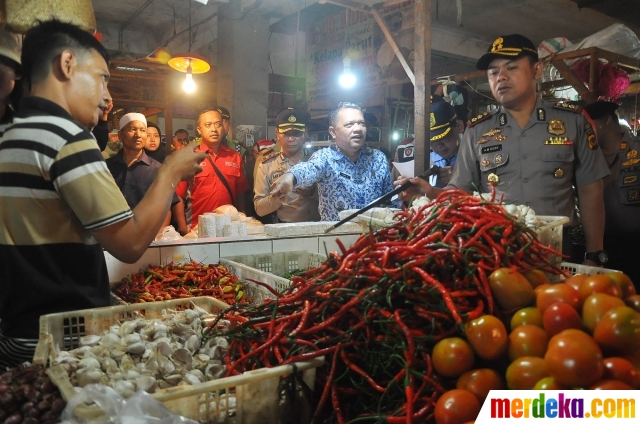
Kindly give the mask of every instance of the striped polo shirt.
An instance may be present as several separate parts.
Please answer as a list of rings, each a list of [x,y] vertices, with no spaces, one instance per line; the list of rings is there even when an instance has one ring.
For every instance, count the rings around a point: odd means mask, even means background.
[[[109,285],[106,265],[102,249],[90,232],[130,218],[133,214],[107,168],[95,139],[89,130],[78,123],[61,107],[47,99],[31,96],[23,99],[12,124],[7,127],[0,141],[0,268],[0,328],[4,336],[19,338],[37,338],[39,331],[39,315],[109,305]]]

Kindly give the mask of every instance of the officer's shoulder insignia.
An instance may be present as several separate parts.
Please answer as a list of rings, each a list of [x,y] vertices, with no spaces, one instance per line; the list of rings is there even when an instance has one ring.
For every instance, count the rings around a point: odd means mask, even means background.
[[[477,116],[468,121],[468,127],[470,128],[490,118],[493,114],[493,113],[488,112],[484,112],[484,113]]]
[[[558,110],[562,110],[579,114],[580,113],[582,112],[582,107],[578,105],[568,103],[564,102],[557,102],[552,106],[553,108]]]
[[[267,154],[262,158],[261,163],[264,163],[278,156],[279,154],[279,152],[272,152],[268,154]]]

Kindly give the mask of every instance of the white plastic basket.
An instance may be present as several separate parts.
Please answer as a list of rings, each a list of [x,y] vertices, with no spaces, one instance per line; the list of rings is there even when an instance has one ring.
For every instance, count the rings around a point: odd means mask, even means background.
[[[309,388],[314,388],[315,370],[324,363],[324,356],[308,361],[266,369],[258,369],[236,376],[223,378],[195,385],[174,387],[155,392],[151,395],[174,413],[205,423],[253,424],[258,423],[278,423],[281,406],[277,388],[281,377],[297,372],[302,372],[302,378]],[[40,316],[40,331],[41,335],[34,363],[45,364],[54,344],[69,349],[77,347],[79,336],[99,334],[116,323],[138,318],[142,315],[146,318],[158,317],[170,310],[178,310],[191,307],[195,304],[211,313],[215,313],[229,306],[224,303],[211,297],[193,298],[90,309]],[[67,374],[60,366],[52,366],[47,371],[53,382],[58,386],[64,399],[68,401],[75,393]],[[78,422],[89,423],[104,415],[102,411],[96,406],[79,405],[74,411],[74,415]],[[297,422],[304,422],[303,417]]]
[[[289,287],[290,283],[287,279],[285,284],[279,280],[283,280],[282,276],[297,270],[305,270],[316,267],[323,263],[328,258],[322,254],[303,251],[296,251],[294,252],[287,252],[266,254],[254,255],[246,255],[221,258],[220,261],[230,261],[236,266],[235,264],[242,264],[254,268],[259,271],[276,275],[277,277],[275,288],[280,292]]]
[[[245,287],[246,295],[251,298],[254,304],[262,304],[267,299],[276,297],[269,290],[253,282],[257,281],[263,283],[275,290],[281,292],[287,289],[291,284],[290,280],[278,276],[264,271],[238,261],[234,261],[229,258],[220,258],[219,263],[227,267],[232,274],[236,275]],[[260,256],[270,256],[268,255],[257,255]]]
[[[604,274],[617,272],[618,273],[622,271],[610,269],[571,263],[567,262],[561,262],[560,267],[568,276],[579,275],[577,274],[595,275]],[[565,277],[561,275],[548,275],[550,282],[554,283],[564,281]]]
[[[562,252],[563,240],[563,225],[570,221],[568,217],[560,216],[537,216],[541,226],[534,229],[538,237],[538,240],[543,244],[551,247],[557,251]],[[562,257],[558,255],[552,255],[550,259],[551,263],[558,264],[562,261]]]

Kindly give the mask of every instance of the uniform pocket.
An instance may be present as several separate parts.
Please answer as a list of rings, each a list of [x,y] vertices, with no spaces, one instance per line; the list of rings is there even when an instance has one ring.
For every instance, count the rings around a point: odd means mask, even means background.
[[[546,162],[572,162],[575,157],[574,150],[572,145],[550,145],[544,147],[541,151],[541,159]]]

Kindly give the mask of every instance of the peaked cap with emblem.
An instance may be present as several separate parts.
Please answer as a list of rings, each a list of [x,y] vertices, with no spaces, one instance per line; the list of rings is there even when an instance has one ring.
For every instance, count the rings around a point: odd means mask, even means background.
[[[440,141],[448,135],[456,124],[457,116],[454,107],[440,98],[440,100],[435,96],[433,96],[430,108],[430,142]]]
[[[538,53],[533,43],[527,38],[519,34],[513,34],[502,36],[496,38],[486,53],[478,61],[476,65],[477,69],[482,70],[487,70],[490,64],[493,60],[498,58],[515,59],[525,56],[530,56],[538,60]]]
[[[287,108],[279,113],[276,118],[276,125],[279,131],[282,133],[294,130],[305,131],[309,119],[309,115],[305,112],[291,108]]]
[[[230,120],[230,114],[229,110],[223,107],[217,107],[216,109],[221,115],[223,119]]]
[[[614,116],[616,111],[619,107],[619,105],[615,103],[606,101],[597,101],[584,107],[584,111],[588,114],[591,119],[598,119],[604,117],[608,115]]]

